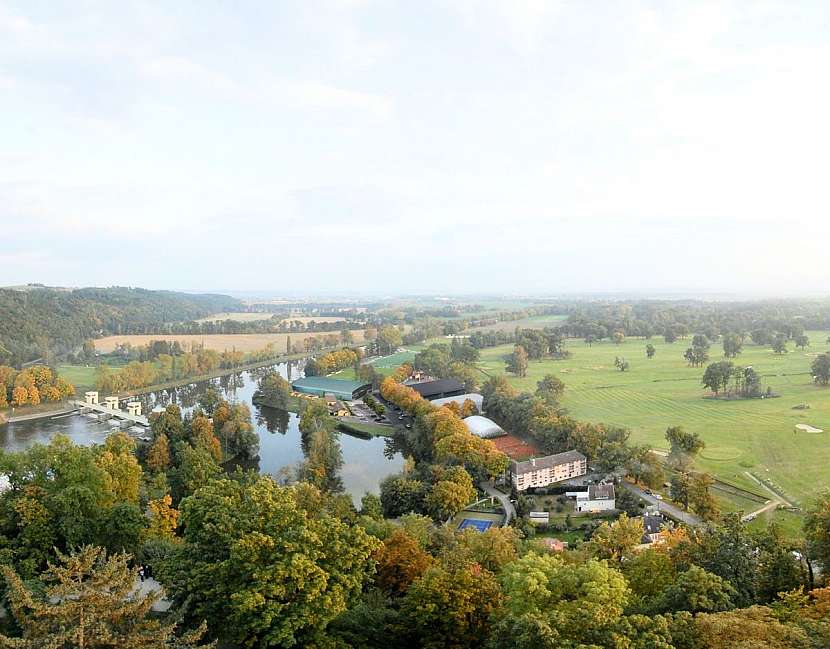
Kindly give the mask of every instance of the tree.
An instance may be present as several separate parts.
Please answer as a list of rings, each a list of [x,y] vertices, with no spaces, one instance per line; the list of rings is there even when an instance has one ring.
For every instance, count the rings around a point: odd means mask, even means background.
[[[391,475],[380,482],[380,496],[385,517],[394,518],[412,512],[419,513],[423,511],[423,504],[426,488],[422,481],[401,476]]]
[[[557,377],[551,374],[546,374],[541,381],[537,382],[537,387],[536,394],[540,396],[550,403],[556,403],[564,393],[565,389],[565,385],[563,381]]]
[[[683,427],[677,426],[667,428],[665,436],[670,445],[669,462],[674,465],[682,468],[688,465],[694,457],[705,447],[705,443],[699,437],[697,433],[693,433],[687,432]]]
[[[629,369],[630,364],[626,359],[619,357],[615,357],[615,367],[622,372],[624,372]]]
[[[148,511],[150,515],[150,520],[148,533],[151,537],[172,540],[175,535],[175,530],[177,526],[179,517],[179,512],[172,507],[172,501],[171,496],[166,494],[161,499],[151,500],[148,503]]]
[[[522,377],[526,376],[528,365],[528,356],[526,351],[522,345],[516,345],[512,354],[508,357],[507,366],[507,370],[517,376]]]
[[[326,402],[318,399],[308,403],[301,416],[299,426],[302,436],[303,451],[306,459],[300,470],[301,479],[306,480],[323,491],[334,493],[342,491],[343,485],[339,474],[343,461],[338,435],[335,431],[336,421],[330,416]]]
[[[676,342],[678,336],[674,328],[668,327],[664,332],[664,341],[669,344]]]
[[[180,442],[176,449],[177,465],[170,473],[170,478],[174,501],[177,502],[218,478],[222,474],[222,470],[211,454],[204,448],[194,448],[185,442]]]
[[[664,589],[675,581],[677,572],[674,564],[667,552],[651,548],[649,548],[632,556],[622,563],[621,569],[627,580],[637,604],[637,611],[648,612],[654,609],[654,600],[661,594]]]
[[[691,475],[689,485],[689,503],[694,511],[705,520],[711,520],[717,518],[719,512],[719,508],[716,500],[710,490],[715,481],[709,473],[695,473]]]
[[[134,453],[135,442],[124,433],[118,432],[108,436],[103,447],[98,449],[97,465],[104,471],[104,481],[105,487],[111,494],[113,502],[128,502],[137,504],[138,502],[142,471]]]
[[[804,524],[804,530],[808,545],[810,555],[818,560],[826,570],[830,567],[830,492],[824,492],[818,498],[813,505],[807,512]]]
[[[780,355],[787,353],[787,340],[785,335],[781,333],[775,335],[775,337],[772,342],[772,348],[775,353]]]
[[[723,336],[723,343],[724,356],[728,358],[734,358],[742,352],[743,338],[741,335],[734,333],[728,333]]]
[[[0,636],[3,646],[37,649],[48,647],[106,648],[127,647],[138,649],[162,649],[195,647],[203,632],[203,628],[180,638],[174,637],[175,625],[162,623],[151,617],[151,606],[161,596],[157,593],[134,594],[138,569],[128,569],[129,554],[106,555],[103,549],[85,545],[72,555],[58,554],[58,563],[51,566],[41,577],[46,586],[43,597],[29,589],[9,565],[2,568],[9,589],[8,597],[14,617],[22,629],[23,638],[18,640]]]
[[[444,476],[436,482],[425,498],[425,504],[428,511],[436,518],[440,520],[445,520],[455,515],[474,500],[476,493],[471,477],[463,467],[453,467],[444,471]]]
[[[762,647],[766,649],[803,649],[807,647],[823,647],[827,644],[812,643],[803,630],[793,624],[784,624],[771,609],[759,605],[743,609],[713,613],[701,613],[695,617],[696,627],[700,649],[747,649],[751,647]]]
[[[415,539],[402,528],[397,528],[383,543],[375,556],[377,563],[377,573],[375,578],[377,585],[390,595],[399,596],[404,594],[412,582],[421,576],[433,563],[432,557],[423,550]]]
[[[691,366],[696,367],[702,366],[709,358],[708,353],[710,346],[708,338],[702,334],[696,334],[693,338],[691,347],[687,348],[684,357]]]
[[[381,329],[377,335],[378,343],[384,345],[388,353],[391,354],[402,344],[402,336],[400,331],[397,327],[391,326],[386,326]]]
[[[795,341],[796,347],[801,347],[802,351],[810,344],[809,337],[803,333],[796,336]]]
[[[702,380],[702,384],[717,395],[723,390],[726,390],[733,375],[734,365],[731,361],[721,361],[709,364],[704,373]]]
[[[513,527],[491,527],[483,533],[469,528],[454,534],[453,541],[446,543],[442,549],[441,558],[445,565],[477,564],[495,574],[500,573],[503,568],[517,558],[519,552],[521,537],[519,531]]]
[[[612,339],[615,345],[619,345],[625,342],[625,334],[622,330],[617,330],[612,333]]]
[[[736,594],[734,589],[728,582],[698,566],[693,565],[687,570],[679,574],[675,580],[666,586],[656,600],[655,605],[656,612],[688,611],[692,613],[724,611],[733,608],[733,598]]]
[[[287,410],[289,405],[291,389],[289,382],[278,373],[274,371],[270,371],[259,380],[258,387],[252,398],[253,403],[265,405],[269,407]]]
[[[824,353],[819,355],[812,361],[811,370],[815,383],[825,386],[830,382],[830,354]]]
[[[156,472],[165,471],[171,466],[171,455],[167,436],[161,432],[156,438],[148,452],[146,462],[149,469]]]
[[[551,647],[615,646],[611,638],[628,602],[629,593],[624,576],[603,562],[592,559],[581,563],[565,563],[561,556],[550,554],[540,555],[532,552],[505,566],[502,576],[505,603],[494,616],[496,624],[491,639],[492,646],[525,649],[542,646]]]
[[[739,514],[732,513],[724,516],[721,523],[708,526],[697,532],[694,542],[684,548],[688,553],[687,559],[689,563],[694,564],[728,581],[735,590],[735,594],[731,598],[734,605],[738,607],[748,606],[756,601],[757,593],[758,567],[759,556],[757,543],[741,521]]]
[[[688,475],[685,473],[679,472],[671,478],[670,485],[670,496],[672,500],[682,505],[685,510],[688,510],[690,500],[691,484]]]
[[[629,475],[633,477],[637,482],[641,482],[654,489],[664,483],[665,475],[662,464],[656,455],[654,454],[648,445],[633,448],[627,466]]]
[[[252,426],[250,408],[244,403],[230,404],[222,400],[215,409],[213,417],[216,434],[228,458],[252,459],[257,456],[259,449],[259,438]]]
[[[648,359],[652,359],[655,355],[656,353],[656,349],[653,344],[649,343],[646,346],[646,354]]]
[[[594,533],[589,543],[589,547],[596,558],[611,560],[620,564],[632,551],[634,547],[640,543],[644,533],[643,522],[638,518],[629,518],[626,513],[622,513],[618,519],[610,524],[606,521],[601,524]]]
[[[267,476],[241,482],[220,480],[203,488],[182,503],[181,516],[185,541],[156,571],[176,605],[188,601],[188,616],[207,620],[211,631],[229,644],[237,646],[307,646],[320,637],[328,623],[347,608],[349,602],[358,596],[373,570],[372,554],[380,544],[357,526],[349,526],[323,512],[312,515],[298,505],[296,488],[280,487]]]
[[[483,639],[490,635],[491,615],[498,610],[501,599],[499,586],[492,573],[475,564],[464,564],[459,566],[437,565],[430,568],[410,586],[402,603],[401,610],[405,626],[403,631],[409,630],[413,635],[413,642],[407,646],[419,646],[429,649],[479,647]]]

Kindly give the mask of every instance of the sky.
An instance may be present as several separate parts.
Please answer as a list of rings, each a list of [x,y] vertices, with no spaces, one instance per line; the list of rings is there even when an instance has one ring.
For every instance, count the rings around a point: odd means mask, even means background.
[[[191,290],[258,291],[279,294],[357,292],[399,294],[719,293],[782,295],[830,293],[828,157],[830,153],[830,4],[823,2],[647,2],[503,0],[299,0],[295,2],[0,1],[0,284],[123,285]]]

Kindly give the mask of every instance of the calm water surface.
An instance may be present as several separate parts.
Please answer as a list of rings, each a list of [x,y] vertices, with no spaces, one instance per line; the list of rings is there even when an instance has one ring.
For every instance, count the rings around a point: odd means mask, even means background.
[[[294,465],[303,460],[298,423],[299,419],[296,414],[252,405],[251,400],[259,377],[269,369],[274,369],[290,380],[302,377],[302,365],[295,363],[281,363],[270,367],[253,370],[147,394],[137,398],[143,403],[143,412],[149,412],[155,407],[176,403],[186,412],[194,408],[200,396],[212,385],[228,400],[247,403],[251,408],[254,427],[260,441],[259,473],[275,475],[281,468]],[[357,503],[366,491],[377,493],[380,480],[402,468],[403,457],[388,446],[384,438],[361,439],[342,433],[340,437],[344,463],[341,474],[345,488]],[[111,430],[109,422],[98,422],[81,415],[73,415],[54,419],[46,418],[0,425],[0,447],[12,451],[22,450],[36,443],[47,443],[55,433],[64,433],[78,445],[102,444]]]

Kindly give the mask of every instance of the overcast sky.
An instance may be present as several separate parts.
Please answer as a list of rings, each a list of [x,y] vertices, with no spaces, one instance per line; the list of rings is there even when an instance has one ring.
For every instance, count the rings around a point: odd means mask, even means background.
[[[129,285],[164,288],[330,293],[349,289],[379,292],[675,292],[830,293],[830,163],[830,5],[826,2],[556,2],[508,0],[225,2],[0,2],[0,284]]]

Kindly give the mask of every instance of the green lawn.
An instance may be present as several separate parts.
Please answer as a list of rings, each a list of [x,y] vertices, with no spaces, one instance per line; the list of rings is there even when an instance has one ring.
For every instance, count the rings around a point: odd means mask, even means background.
[[[69,365],[58,365],[57,369],[58,375],[71,382],[76,387],[76,394],[81,394],[87,390],[94,389],[96,368],[93,366]]]
[[[632,441],[666,449],[664,434],[667,426],[680,425],[701,435],[707,446],[698,460],[698,466],[733,483],[756,491],[759,487],[744,473],[749,471],[762,478],[770,479],[792,500],[805,507],[822,489],[830,487],[830,476],[826,469],[830,460],[830,389],[814,386],[809,372],[810,364],[817,353],[830,351],[826,332],[808,332],[812,344],[806,351],[796,350],[791,342],[789,353],[779,357],[769,349],[748,344],[735,362],[741,365],[752,365],[781,397],[761,400],[724,401],[705,399],[701,381],[704,368],[689,368],[682,356],[689,339],[667,344],[660,338],[651,339],[657,354],[650,361],[645,356],[645,340],[630,339],[618,346],[607,341],[590,347],[582,341],[570,340],[566,346],[573,356],[565,361],[532,361],[525,378],[510,377],[511,383],[522,389],[533,390],[537,381],[547,373],[553,373],[566,383],[563,404],[575,418],[624,426],[632,429]],[[480,367],[491,375],[505,373],[504,356],[511,351],[510,345],[482,350]],[[828,432],[818,434],[795,432],[794,425],[804,422]],[[615,356],[625,357],[630,363],[630,369],[624,373],[614,369]],[[715,343],[710,351],[711,361],[722,360],[722,349]],[[801,403],[811,404],[809,409],[801,410],[792,408]]]
[[[358,434],[380,437],[390,437],[394,431],[394,427],[387,425],[377,424],[340,420],[337,426],[346,432],[350,432]]]

